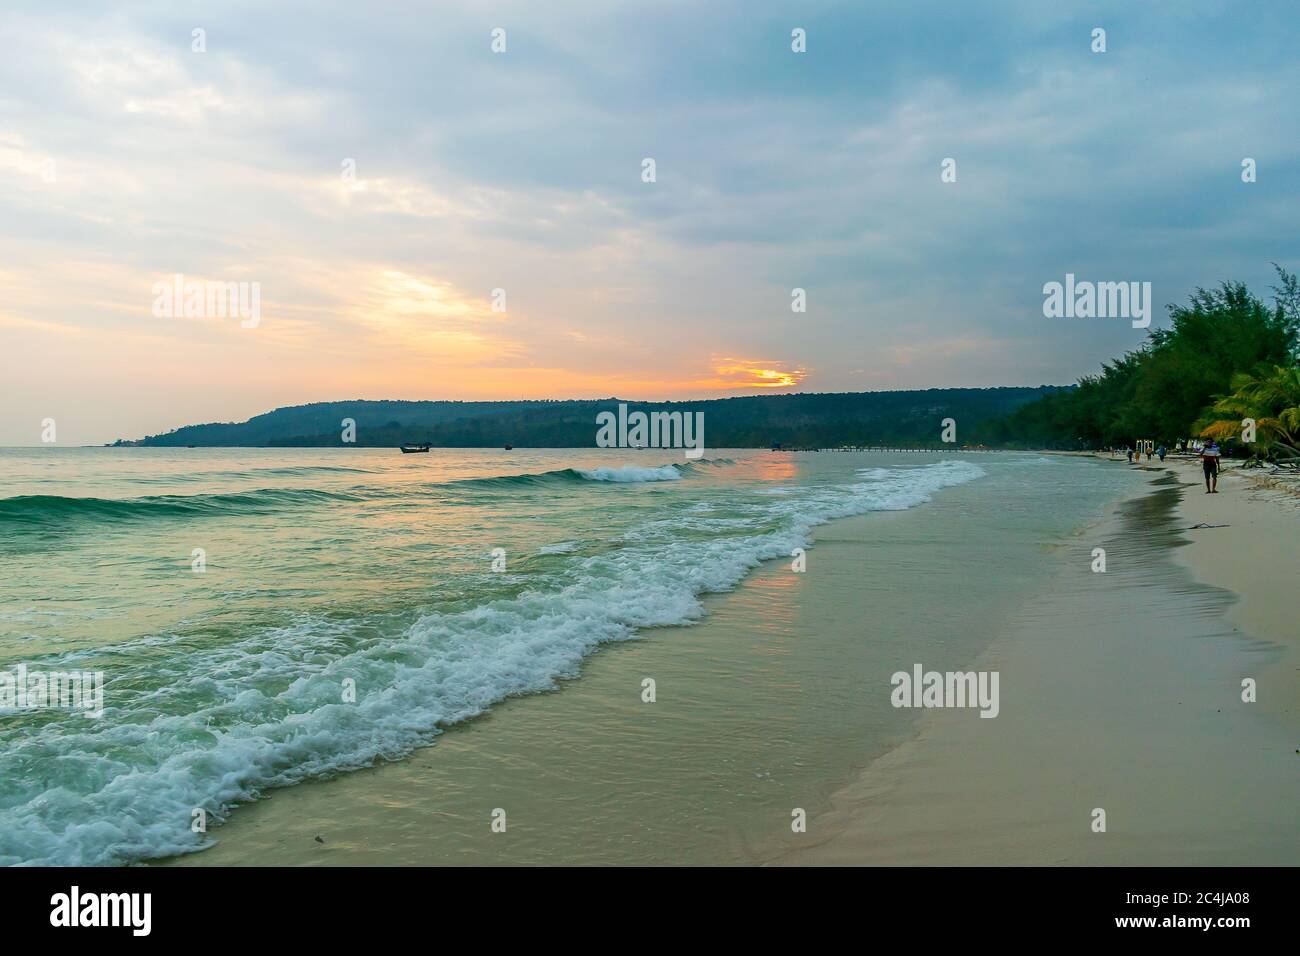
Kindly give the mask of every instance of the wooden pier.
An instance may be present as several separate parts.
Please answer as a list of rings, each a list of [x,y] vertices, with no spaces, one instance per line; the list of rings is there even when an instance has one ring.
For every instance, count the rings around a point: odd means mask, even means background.
[[[869,452],[936,453],[984,453],[996,451],[997,449],[986,447],[961,447],[953,445],[940,444],[929,446],[891,446],[879,445],[822,447],[772,447],[771,451],[796,452]]]

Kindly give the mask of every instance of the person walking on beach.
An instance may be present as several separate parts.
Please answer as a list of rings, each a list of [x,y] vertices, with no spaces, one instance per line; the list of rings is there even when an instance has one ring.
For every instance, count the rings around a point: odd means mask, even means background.
[[[1133,452],[1132,448],[1126,447],[1127,458],[1130,465],[1133,461]]]
[[[1162,445],[1157,449],[1156,453],[1159,459],[1162,463],[1165,459],[1166,455],[1166,448]]]
[[[1211,439],[1207,445],[1202,449],[1201,456],[1207,493],[1217,493],[1217,477],[1219,472],[1220,450],[1215,440]]]

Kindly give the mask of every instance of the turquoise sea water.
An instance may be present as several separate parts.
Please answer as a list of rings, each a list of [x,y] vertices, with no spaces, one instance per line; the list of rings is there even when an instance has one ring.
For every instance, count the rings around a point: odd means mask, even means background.
[[[926,504],[952,494],[963,511],[942,519],[963,535],[1004,535],[1003,552],[1028,565],[1030,545],[1058,539],[1135,481],[1133,474],[1101,463],[1023,455],[863,455],[717,451],[694,463],[660,452],[442,450],[404,457],[393,450],[241,449],[0,449],[0,668],[104,672],[105,713],[97,718],[60,710],[0,710],[0,863],[116,864],[192,851],[206,840],[189,826],[196,807],[219,819],[233,806],[275,788],[400,757],[508,697],[551,689],[601,643],[630,639],[646,628],[692,622],[703,613],[702,595],[732,589],[755,566],[809,544],[815,527],[851,514],[917,509],[916,520],[943,548],[945,530]],[[930,600],[924,573],[906,578],[918,601]]]

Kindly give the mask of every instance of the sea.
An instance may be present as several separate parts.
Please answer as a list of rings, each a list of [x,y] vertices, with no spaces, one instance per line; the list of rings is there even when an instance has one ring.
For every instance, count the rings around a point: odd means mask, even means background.
[[[49,700],[0,699],[0,863],[7,865],[112,865],[206,855],[256,802],[282,792],[343,793],[346,777],[384,793],[383,769],[418,757],[426,774],[406,798],[421,831],[419,859],[403,859],[401,830],[379,847],[354,834],[354,852],[375,862],[475,862],[491,851],[507,862],[732,860],[753,857],[765,822],[791,818],[784,780],[824,796],[906,729],[874,686],[894,667],[969,662],[996,634],[998,616],[1043,578],[1055,552],[1145,479],[1116,464],[1088,459],[996,452],[797,452],[711,449],[702,460],[661,449],[441,449],[402,455],[396,449],[0,448],[0,674],[100,676],[103,712]],[[548,779],[573,799],[537,825],[515,813],[510,852],[483,850],[508,776],[542,814]],[[626,648],[624,677],[589,681],[594,657]],[[246,834],[244,862],[275,838]],[[858,530],[835,550],[836,529],[852,517]],[[331,848],[324,836],[283,856]],[[714,615],[730,616],[726,632],[708,630]]]

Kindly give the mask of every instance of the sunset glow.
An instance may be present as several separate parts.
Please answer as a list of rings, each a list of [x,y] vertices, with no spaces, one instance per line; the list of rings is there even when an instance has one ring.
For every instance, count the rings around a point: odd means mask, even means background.
[[[725,364],[718,366],[715,370],[720,377],[714,387],[723,388],[747,387],[766,389],[798,386],[808,374],[806,370],[800,367],[786,369],[766,367],[772,365],[783,365],[784,363],[765,361],[727,359]]]

